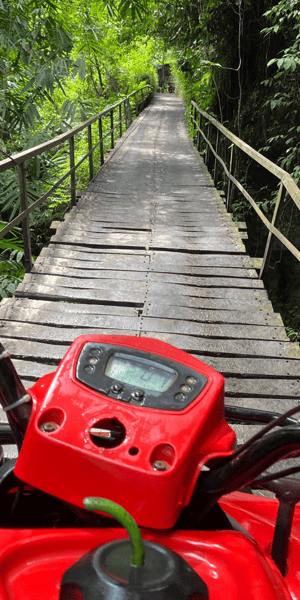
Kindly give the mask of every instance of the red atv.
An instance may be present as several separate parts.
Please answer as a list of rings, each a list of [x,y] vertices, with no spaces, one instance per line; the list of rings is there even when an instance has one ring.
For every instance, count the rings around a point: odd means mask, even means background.
[[[16,460],[3,461],[0,468],[1,530],[0,568],[0,600],[287,600],[300,598],[300,480],[286,476],[298,471],[300,466],[274,474],[260,474],[282,457],[300,454],[300,425],[292,415],[300,410],[299,406],[281,416],[267,412],[228,407],[224,411],[224,381],[221,375],[195,358],[165,343],[147,338],[114,336],[82,336],[75,341],[54,373],[43,377],[26,393],[6,352],[0,344],[0,400],[10,422],[0,428],[1,444],[16,443],[20,454]],[[267,424],[258,434],[237,449],[235,435],[227,420],[258,421]],[[252,489],[270,489],[278,499],[252,495]]]

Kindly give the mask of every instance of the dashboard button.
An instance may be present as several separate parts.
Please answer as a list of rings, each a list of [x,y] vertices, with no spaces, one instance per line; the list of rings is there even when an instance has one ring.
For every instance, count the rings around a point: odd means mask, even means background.
[[[177,393],[174,395],[174,399],[177,401],[184,401],[186,398],[185,394],[181,393]]]
[[[144,391],[142,390],[134,390],[136,391],[132,392],[131,397],[136,400],[141,401],[143,400],[144,396]]]
[[[94,348],[91,348],[89,352],[89,355],[92,356],[96,356],[96,357],[100,356],[103,351],[103,349],[98,347]]]
[[[183,384],[185,385],[181,385],[180,388],[183,391],[181,392],[188,393],[192,391],[192,389],[189,385]]]
[[[189,376],[186,378],[186,382],[191,385],[192,385],[196,384],[198,380],[194,377],[193,376]]]
[[[120,384],[115,384],[111,387],[111,391],[116,394],[120,393],[123,389],[123,386]]]

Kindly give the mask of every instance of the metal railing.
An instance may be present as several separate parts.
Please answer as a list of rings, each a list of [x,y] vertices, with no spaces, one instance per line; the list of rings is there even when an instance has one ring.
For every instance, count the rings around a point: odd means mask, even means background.
[[[121,137],[123,133],[123,127],[125,123],[125,131],[131,124],[133,119],[132,115],[133,111],[136,116],[146,107],[154,94],[149,84],[131,93],[125,98],[74,128],[44,143],[0,161],[0,174],[10,168],[18,168],[21,212],[0,231],[0,240],[14,227],[21,223],[24,243],[24,259],[26,271],[30,271],[32,267],[32,259],[29,220],[29,214],[49,198],[58,187],[70,176],[71,187],[71,206],[76,205],[76,171],[85,160],[89,158],[89,182],[94,178],[94,166],[93,155],[96,149],[100,147],[100,166],[104,164],[104,140],[109,137],[111,149],[115,148],[115,137]],[[70,169],[46,192],[33,203],[28,206],[26,179],[26,161],[63,144],[69,140],[69,153]],[[88,151],[75,165],[75,135],[87,129]],[[98,130],[99,140],[93,146],[92,135],[92,124],[98,122]],[[110,116],[110,129],[103,135],[103,118]],[[117,122],[113,116],[117,111]]]
[[[279,218],[286,193],[289,195],[300,211],[300,190],[291,176],[291,175],[258,152],[235,135],[226,128],[213,117],[203,110],[192,100],[191,117],[191,121],[197,137],[196,142],[198,152],[200,149],[201,135],[206,144],[205,157],[205,164],[207,165],[210,159],[211,153],[214,157],[213,177],[215,185],[218,179],[218,174],[219,164],[222,167],[228,180],[226,199],[226,206],[229,211],[231,206],[233,186],[237,188],[249,202],[261,220],[269,231],[259,276],[261,278],[264,270],[267,266],[269,262],[274,236],[300,261],[300,252],[277,228]],[[279,179],[280,183],[271,223],[267,218],[258,205],[244,187],[233,175],[233,164],[235,148],[238,148]],[[227,164],[220,155],[225,139],[231,142]],[[212,138],[212,128],[214,127],[215,147],[213,147]],[[223,150],[223,155],[228,153]],[[205,133],[203,130],[204,126],[206,129]]]

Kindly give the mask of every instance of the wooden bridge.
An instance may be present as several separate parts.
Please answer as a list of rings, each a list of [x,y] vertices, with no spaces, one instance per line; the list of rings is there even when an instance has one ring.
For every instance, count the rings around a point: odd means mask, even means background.
[[[16,291],[14,298],[2,300],[0,311],[0,338],[11,355],[24,384],[28,387],[41,376],[54,370],[70,344],[78,335],[91,333],[148,336],[166,341],[196,356],[224,374],[226,381],[226,404],[284,411],[300,401],[300,347],[288,341],[280,315],[274,313],[262,282],[258,277],[255,262],[246,253],[241,232],[228,214],[207,170],[194,148],[185,128],[183,103],[176,95],[159,94],[132,124],[119,141],[100,171],[63,222],[55,225],[56,232]]]

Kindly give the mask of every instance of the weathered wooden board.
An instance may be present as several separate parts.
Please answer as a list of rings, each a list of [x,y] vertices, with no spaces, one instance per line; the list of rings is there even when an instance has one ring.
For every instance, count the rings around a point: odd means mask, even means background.
[[[206,354],[214,356],[231,356],[234,361],[236,356],[241,357],[271,357],[295,359],[300,359],[300,349],[298,344],[293,344],[289,342],[273,341],[244,340],[234,339],[230,340],[222,339],[211,339],[178,334],[174,334],[165,332],[163,333],[148,329],[147,331],[143,330],[143,336],[159,339],[184,350],[190,353],[198,353],[202,356]]]
[[[97,329],[89,327],[85,328],[76,328],[70,327],[66,328],[60,327],[54,327],[43,325],[38,325],[30,323],[9,322],[7,323],[1,324],[0,332],[0,336],[4,341],[4,347],[6,338],[37,341],[47,344],[51,343],[56,344],[70,344],[78,337],[82,335],[93,335],[97,334],[104,335],[130,335],[135,336],[139,334],[136,330],[127,330],[118,328],[112,329],[104,327],[101,329]],[[21,351],[21,343],[20,345],[20,353]]]
[[[300,392],[300,379],[296,379],[292,381],[289,379],[278,379],[274,378],[268,379],[249,379],[241,378],[237,379],[228,377],[226,380],[225,391],[227,396],[236,397],[248,397],[258,396],[268,398],[268,397],[275,398],[295,398],[295,402],[299,398]]]
[[[53,235],[50,242],[64,243],[78,245],[85,247],[94,247],[99,248],[111,245],[118,247],[124,246],[130,248],[137,247],[164,248],[168,247],[176,249],[182,248],[192,250],[207,251],[240,253],[245,251],[243,244],[234,243],[228,240],[220,244],[215,238],[202,238],[197,242],[188,244],[182,241],[181,245],[176,237],[172,238],[155,238],[151,244],[149,238],[142,236],[119,235],[115,236],[111,234],[95,236],[77,235],[64,235]]]
[[[249,301],[243,300],[242,309],[240,301],[232,299],[200,298],[193,298],[186,296],[173,296],[159,295],[159,305],[162,311],[168,312],[168,307],[182,307],[200,309],[206,309],[218,311],[225,311],[225,318],[228,311],[233,312],[239,317],[239,313],[264,313],[272,321],[272,324],[283,324],[278,322],[276,314],[272,312],[272,305],[268,300],[258,301],[251,300]],[[28,298],[19,298],[11,299],[7,298],[2,301],[1,307],[6,308],[9,306],[47,310],[58,312],[64,311],[81,313],[112,314],[126,314],[130,315],[141,314],[141,308],[111,304],[73,303],[60,301],[36,300]],[[153,306],[157,306],[157,296],[151,296],[151,294],[147,294],[147,301],[143,306],[143,312],[146,316],[149,308]],[[249,318],[249,322],[254,322],[255,316],[245,315],[244,320]],[[0,314],[5,316],[5,311]],[[274,317],[277,322],[273,322]],[[160,316],[168,316],[168,314]]]
[[[237,358],[233,360],[233,358],[204,356],[194,354],[195,357],[202,361],[223,374],[228,384],[230,377],[236,381],[244,377],[255,376],[255,384],[258,379],[264,379],[267,385],[269,379],[277,380],[279,378],[285,377],[284,381],[299,377],[299,364],[297,360],[284,360],[273,358]],[[20,345],[20,341],[7,338],[5,338],[5,346],[10,352],[12,356],[14,364],[21,364],[23,371],[18,371],[22,377],[24,375],[26,366],[26,373],[31,369],[32,377],[39,377],[56,369],[56,364],[63,358],[69,347],[69,344],[63,345],[58,344],[54,345],[39,342],[23,340],[21,349]],[[33,357],[36,362],[36,370],[32,364],[28,365],[29,357]],[[44,362],[37,362],[39,360],[49,360],[49,355],[52,364],[48,364]],[[254,384],[253,395],[257,395],[257,389]],[[226,389],[229,391],[231,386],[226,385]],[[240,391],[245,390],[245,387],[241,386]],[[286,367],[289,369],[286,373]]]
[[[66,302],[61,302],[38,300],[34,300],[26,298],[5,298],[0,305],[0,319],[11,320],[18,320],[19,310],[29,310],[34,316],[41,311],[48,311],[56,314],[63,313],[70,313],[90,315],[94,314],[99,315],[116,315],[135,316],[140,315],[141,309],[135,307],[115,305],[99,304],[81,304]]]
[[[243,297],[242,302],[239,298],[239,293],[235,296],[222,297],[221,292],[219,293],[219,297],[216,297],[218,292],[214,289],[212,293],[208,290],[202,290],[202,297],[198,297],[178,294],[179,287],[177,293],[174,291],[169,296],[164,293],[164,286],[159,296],[159,301],[160,305],[175,306],[195,308],[203,308],[219,310],[241,310],[253,312],[260,311],[268,312],[272,310],[272,306],[266,295],[265,297],[251,294],[247,298]],[[148,291],[145,305],[145,309],[152,304],[157,304],[157,294]],[[224,292],[224,288],[220,291]]]
[[[105,327],[109,329],[129,329],[133,331],[138,331],[140,326],[140,318],[137,316],[131,316],[111,314],[83,314],[72,312],[54,312],[39,310],[34,310],[19,308],[15,309],[11,308],[9,312],[9,320],[13,320],[19,322],[24,322],[39,323],[58,327],[63,326],[74,327],[85,327],[98,329]]]
[[[91,271],[99,271],[108,269],[111,271],[119,270],[134,271],[153,271],[156,273],[172,273],[176,275],[205,276],[215,277],[246,278],[257,279],[258,275],[255,269],[223,267],[187,266],[171,264],[157,264],[144,257],[127,257],[117,258],[110,256],[106,259],[102,257],[98,260],[93,260],[93,256],[88,260],[83,260],[61,257],[45,257],[41,256],[37,260],[31,272],[50,273],[50,268],[54,271],[54,267],[76,269],[84,269],[86,274],[90,274]]]
[[[138,271],[123,269],[119,271],[115,269],[110,270],[106,269],[82,269],[62,266],[47,265],[46,269],[44,265],[37,262],[31,274],[32,280],[35,281],[34,274],[51,275],[67,276],[73,280],[76,286],[77,278],[86,279],[105,279],[139,281],[145,281],[145,271]],[[213,278],[200,275],[198,277],[180,274],[162,272],[158,273],[149,270],[147,278],[149,282],[186,284],[193,286],[209,286],[214,285],[220,287],[232,285],[232,287],[243,287],[255,289],[264,289],[263,283],[260,279],[251,278],[235,277],[233,281],[227,277],[215,277]],[[23,282],[28,282],[29,278],[25,277]],[[49,281],[51,286],[51,278]]]
[[[237,339],[241,338],[245,340],[257,339],[262,340],[270,340],[275,339],[284,341],[288,339],[284,327],[260,326],[243,324],[211,323],[202,323],[171,319],[155,318],[151,318],[144,316],[142,318],[141,332],[150,330],[165,333],[172,333],[198,336],[205,337],[228,339],[229,338]]]
[[[152,331],[143,331],[143,335],[156,339],[160,339],[191,353],[198,353],[202,356],[206,354],[213,356],[225,356],[234,358],[236,356],[245,357],[249,356],[253,357],[300,358],[300,351],[298,345],[280,341],[231,339],[197,337],[180,334]],[[5,338],[24,340],[35,340],[47,343],[64,344],[70,343],[80,335],[96,334],[105,335],[140,335],[136,330],[112,329],[105,327],[97,329],[90,327],[84,328],[58,327],[35,324],[28,322],[23,323],[10,321],[1,323],[0,336],[5,342]]]
[[[284,360],[276,358],[257,358],[249,357],[245,358],[237,357],[233,358],[221,357],[216,357],[205,355],[203,356],[192,354],[197,358],[210,366],[224,375],[225,378],[232,377],[240,378],[250,376],[257,378],[268,378],[276,379],[283,376],[285,379],[299,377],[299,364],[298,360]]]
[[[201,267],[222,267],[237,268],[251,266],[254,259],[246,255],[232,254],[221,254],[217,253],[213,254],[198,253],[190,254],[185,252],[156,250],[154,251],[143,249],[122,249],[114,247],[97,249],[65,244],[50,244],[47,248],[43,248],[40,256],[51,256],[64,258],[68,257],[80,260],[105,260],[109,257],[127,260],[127,257],[137,257],[137,262],[141,258],[150,260],[155,257],[155,265],[165,265]]]
[[[135,291],[131,293],[117,289],[74,289],[66,287],[54,287],[31,284],[27,284],[21,283],[18,287],[15,292],[16,297],[36,298],[50,300],[61,300],[77,302],[83,301],[82,302],[119,304],[123,304],[131,306],[138,306],[143,307],[145,295],[143,292]]]
[[[143,314],[146,316],[174,319],[182,321],[209,323],[236,323],[254,325],[271,325],[284,327],[280,314],[259,312],[249,312],[242,310],[203,310],[192,308],[171,306],[167,304],[152,304],[144,308]]]
[[[264,289],[257,289],[253,286],[245,287],[228,287],[229,283],[227,278],[222,279],[212,278],[201,278],[201,281],[198,280],[198,286],[194,285],[173,284],[168,282],[163,281],[160,283],[156,281],[151,281],[150,277],[143,281],[131,280],[126,280],[126,276],[120,279],[124,272],[120,272],[119,278],[109,279],[84,278],[47,275],[34,273],[25,275],[23,283],[18,286],[16,293],[17,297],[22,291],[27,293],[30,291],[38,293],[39,288],[44,289],[57,289],[57,295],[60,295],[59,290],[63,289],[66,294],[65,288],[70,288],[78,290],[86,290],[88,298],[90,292],[95,292],[99,290],[99,298],[102,293],[110,291],[115,293],[127,290],[130,297],[139,292],[144,292],[146,288],[146,280],[149,293],[157,293],[162,292],[166,295],[170,294],[185,295],[196,297],[229,298],[239,298],[241,302],[245,299],[266,298],[267,295]]]

